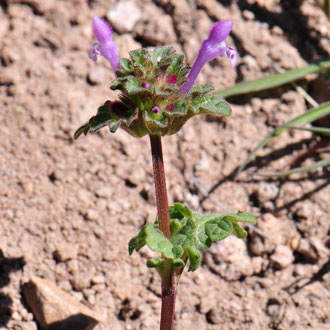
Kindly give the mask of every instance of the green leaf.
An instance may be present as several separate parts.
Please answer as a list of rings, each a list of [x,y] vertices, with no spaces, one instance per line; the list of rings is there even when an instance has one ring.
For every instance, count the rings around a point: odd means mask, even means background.
[[[95,132],[101,128],[108,125],[112,118],[111,114],[108,109],[108,113],[101,113],[91,118],[89,123],[91,132]]]
[[[119,120],[114,120],[109,123],[109,130],[111,133],[115,133],[120,126],[122,121],[122,119],[117,119]]]
[[[167,68],[166,72],[167,74],[172,73],[177,73],[177,72],[181,67],[183,64],[183,62],[184,56],[180,54],[176,54],[172,56],[172,61],[171,65]]]
[[[120,60],[120,65],[122,69],[125,73],[130,73],[134,71],[134,67],[132,62],[129,60],[124,58]]]
[[[330,61],[324,61],[301,68],[287,71],[287,72],[276,74],[266,77],[252,81],[245,82],[239,83],[231,87],[218,91],[214,92],[213,95],[225,97],[230,97],[236,95],[241,95],[260,91],[280,86],[285,84],[302,78],[308,74],[315,73],[330,69]]]
[[[196,114],[201,113],[213,114],[218,115],[227,116],[231,114],[231,110],[228,104],[221,98],[215,97],[210,94],[206,94],[208,95],[198,95],[192,98],[190,105],[193,110]]]
[[[296,117],[284,125],[276,129],[267,137],[256,146],[248,155],[240,167],[237,174],[238,174],[243,170],[250,160],[256,153],[260,149],[266,145],[275,137],[279,135],[284,132],[290,128],[290,126],[294,126],[301,123],[309,123],[326,116],[330,114],[330,101],[301,115]]]
[[[129,244],[129,250],[130,254],[135,250],[137,251],[146,244],[150,249],[163,255],[163,259],[155,258],[147,262],[148,267],[155,267],[161,275],[164,259],[172,259],[172,264],[174,268],[184,267],[186,262],[189,261],[189,267],[188,271],[194,271],[200,266],[202,258],[202,252],[198,249],[205,249],[210,247],[212,243],[223,239],[231,233],[240,238],[245,238],[247,234],[245,230],[239,226],[238,222],[255,222],[255,217],[251,214],[242,212],[225,214],[208,214],[204,215],[196,213],[191,213],[189,208],[179,203],[170,207],[170,214],[172,227],[176,228],[170,239],[166,238],[159,228],[157,218],[155,224],[148,223],[140,232],[139,235],[131,240]]]
[[[185,262],[180,258],[177,258],[173,259],[173,266],[176,267],[183,267],[185,266]]]
[[[154,259],[149,259],[147,262],[147,267],[152,268],[157,268],[162,266],[164,262],[164,259],[158,258],[152,258]]]
[[[79,128],[78,128],[74,134],[74,138],[75,140],[79,138],[83,132],[86,136],[89,130],[89,123],[87,123],[83,125]]]
[[[171,220],[170,226],[170,230],[172,235],[176,235],[182,227],[184,225],[184,221],[180,221],[177,219],[173,219],[175,220]]]
[[[191,210],[186,206],[180,203],[175,203],[174,205],[169,207],[170,218],[173,219],[182,219],[185,217],[189,218],[192,214]]]
[[[207,85],[208,84],[204,85],[198,85],[192,88],[187,95],[187,97],[190,97],[192,95],[197,94],[195,95],[205,94],[213,90],[214,89],[212,85]]]
[[[168,90],[163,90],[159,89],[159,88],[155,83],[154,88],[155,94],[158,96],[166,96],[170,94],[170,91]]]
[[[146,91],[146,89],[142,87],[140,83],[137,79],[132,76],[128,76],[126,81],[125,82],[125,88],[128,94],[134,94],[138,93],[142,91]]]
[[[150,249],[156,252],[162,253],[165,258],[170,258],[181,257],[173,254],[173,245],[164,235],[160,230],[160,229],[155,227],[152,223],[148,223],[145,228],[146,228],[146,243]]]
[[[173,245],[176,246],[182,246],[183,249],[185,249],[193,246],[195,242],[195,238],[196,230],[195,223],[190,219],[188,219],[185,225],[180,229],[176,235],[172,236],[170,240]]]
[[[110,88],[112,90],[116,90],[118,89],[122,91],[124,87],[124,81],[121,79],[116,79],[112,81]]]
[[[152,111],[145,111],[144,114],[144,118],[146,122],[153,122],[156,126],[161,127],[167,127],[168,123],[168,120],[166,116],[162,113],[153,114]]]
[[[188,257],[189,263],[189,267],[188,271],[194,271],[200,266],[202,259],[202,254],[200,250],[199,250],[195,247],[190,247],[192,248],[187,248],[185,251]]]
[[[234,213],[224,214],[223,216],[231,221],[238,222],[252,223],[256,223],[256,217],[253,215],[249,213],[243,212],[237,212],[239,213]]]
[[[174,109],[172,111],[168,110],[167,113],[171,114],[170,115],[174,114],[177,115],[183,115],[187,114],[188,110],[187,106],[185,102],[181,100],[182,101],[176,101],[178,102],[174,103]]]
[[[157,46],[151,54],[151,60],[155,67],[161,67],[170,63],[171,62],[171,58],[170,57],[173,53],[174,51],[172,47],[168,46],[159,46],[158,48]]]
[[[202,249],[206,249],[210,247],[213,241],[218,241],[226,238],[232,231],[233,228],[231,220],[225,219],[223,215],[215,214],[209,214],[205,215],[193,214],[193,218],[194,217],[198,219],[196,223],[197,229],[196,246]]]
[[[137,252],[145,245],[146,245],[146,227],[143,227],[138,235],[139,236],[134,237],[130,240],[128,249],[130,255],[132,254],[134,250]]]
[[[247,237],[247,233],[238,223],[232,222],[233,227],[233,231],[232,233],[237,237],[242,239]]]

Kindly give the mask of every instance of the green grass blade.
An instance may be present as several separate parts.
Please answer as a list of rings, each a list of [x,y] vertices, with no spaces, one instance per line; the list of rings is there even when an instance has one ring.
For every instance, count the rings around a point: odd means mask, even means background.
[[[317,168],[322,167],[326,167],[330,165],[330,159],[324,159],[324,160],[317,162],[309,166],[301,167],[293,169],[288,171],[282,172],[269,173],[259,174],[257,173],[253,175],[255,175],[265,177],[282,177],[291,175],[291,174],[308,172]]]
[[[323,127],[319,127],[313,126],[308,128],[304,127],[296,126],[291,126],[283,125],[280,127],[287,127],[289,129],[295,129],[307,131],[318,134],[330,136],[330,128]]]
[[[258,150],[262,148],[269,143],[272,139],[285,131],[289,129],[290,126],[294,126],[301,123],[309,123],[315,120],[326,116],[330,114],[330,102],[324,104],[317,108],[315,108],[295,118],[290,121],[283,126],[281,126],[273,131],[271,134],[258,144],[256,148],[255,148],[249,153],[247,157],[243,163],[240,167],[237,174],[239,174],[245,167],[250,160]]]
[[[308,74],[317,73],[323,70],[330,70],[330,61],[324,61],[316,64],[312,64],[302,68],[287,71],[283,73],[276,74],[252,81],[243,82],[222,90],[214,92],[212,94],[223,97],[228,97],[236,95],[246,94],[260,91],[276,87],[302,78]]]

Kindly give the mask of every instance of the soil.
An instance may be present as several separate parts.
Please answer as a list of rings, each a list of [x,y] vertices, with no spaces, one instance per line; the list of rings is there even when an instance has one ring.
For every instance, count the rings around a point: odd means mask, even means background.
[[[157,329],[160,315],[160,278],[144,264],[151,253],[146,249],[129,257],[127,243],[147,221],[153,221],[156,213],[152,171],[148,138],[134,139],[122,130],[112,135],[108,130],[73,141],[74,130],[87,120],[105,100],[117,96],[107,88],[114,75],[104,58],[95,63],[86,56],[93,41],[91,19],[94,14],[105,18],[119,1],[111,0],[84,1],[6,0],[0,2],[0,152],[1,201],[0,205],[0,329],[37,329],[37,324],[22,295],[22,286],[33,275],[50,280],[102,315],[106,321],[94,329]],[[271,91],[230,101],[234,113],[227,118],[200,117],[189,121],[180,133],[163,139],[170,202],[184,202],[196,211],[219,212],[226,210],[252,212],[258,217],[257,230],[248,227],[249,237],[244,241],[231,237],[215,245],[205,254],[202,267],[194,273],[184,273],[179,286],[175,319],[176,329],[330,329],[329,201],[330,197],[329,169],[317,169],[309,174],[295,175],[285,179],[265,180],[250,173],[282,171],[295,156],[318,141],[319,137],[300,131],[284,133],[259,152],[258,156],[237,179],[233,175],[247,155],[273,128],[312,108],[293,85]],[[324,12],[312,1],[249,0],[243,1],[135,0],[141,10],[133,25],[114,26],[114,37],[122,57],[127,57],[130,50],[145,46],[171,44],[192,63],[213,22],[222,19],[232,19],[236,25],[227,43],[239,51],[238,67],[231,69],[228,60],[216,59],[207,64],[199,78],[199,83],[210,83],[219,89],[247,80],[327,59],[330,55],[330,24]],[[318,103],[328,100],[327,85],[320,91],[315,75],[299,83]],[[326,151],[304,161],[302,166],[326,157]]]

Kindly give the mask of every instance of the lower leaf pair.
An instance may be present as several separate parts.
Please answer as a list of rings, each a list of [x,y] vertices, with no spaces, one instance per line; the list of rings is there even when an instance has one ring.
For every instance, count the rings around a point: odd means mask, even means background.
[[[162,258],[155,258],[147,261],[147,266],[155,268],[161,273],[163,264],[165,259],[171,259],[174,268],[183,267],[189,260],[189,266],[188,271],[194,271],[200,266],[202,258],[202,253],[200,250],[210,248],[212,242],[221,241],[232,233],[239,238],[246,238],[247,232],[238,224],[241,222],[256,223],[256,218],[251,214],[242,212],[225,214],[206,214],[192,213],[189,208],[179,203],[177,203],[170,207],[171,231],[172,237],[169,239],[160,231],[157,218],[154,224],[150,223],[143,227],[138,235],[129,241],[129,251],[130,255],[135,251],[139,251],[142,247],[146,245],[153,251],[161,253]]]

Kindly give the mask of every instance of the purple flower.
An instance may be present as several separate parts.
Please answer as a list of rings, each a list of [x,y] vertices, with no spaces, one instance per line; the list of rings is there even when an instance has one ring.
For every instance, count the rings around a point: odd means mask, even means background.
[[[225,20],[217,23],[213,26],[209,34],[209,38],[203,42],[196,60],[188,76],[187,81],[183,85],[180,91],[183,95],[187,94],[191,88],[203,66],[209,61],[213,59],[218,56],[223,57],[228,57],[230,60],[231,67],[235,67],[237,60],[237,56],[236,52],[233,48],[226,46],[225,40],[228,36],[231,30],[234,21],[229,20]]]
[[[89,52],[89,56],[93,61],[97,61],[97,55],[100,54],[108,60],[112,67],[114,71],[117,71],[120,67],[119,63],[119,59],[117,47],[115,43],[112,39],[112,32],[111,28],[106,21],[96,16],[93,16],[92,20],[94,35],[99,42],[94,44],[93,45]]]

